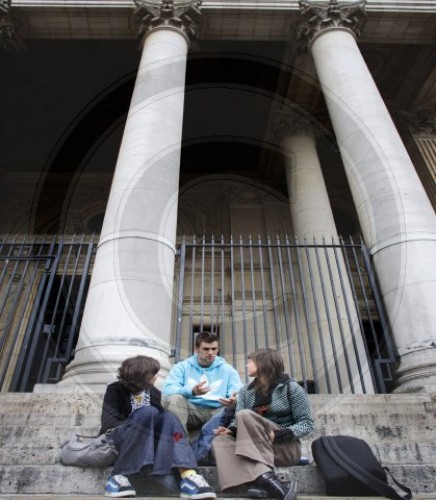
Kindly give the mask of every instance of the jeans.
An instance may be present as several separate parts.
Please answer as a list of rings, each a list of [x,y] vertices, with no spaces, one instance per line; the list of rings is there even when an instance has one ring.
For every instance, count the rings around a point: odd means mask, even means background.
[[[214,431],[217,427],[222,426],[227,427],[234,416],[235,407],[224,407],[220,412],[216,414],[207,422],[202,426],[200,436],[190,444],[193,450],[197,461],[208,461],[208,465],[212,465],[214,462],[213,458],[209,457],[212,441],[215,436]]]
[[[175,416],[167,412],[161,412],[153,406],[144,406],[131,413],[126,421],[114,430],[112,434],[113,440],[119,454],[113,468],[112,474],[130,475],[138,473],[145,466],[152,466],[151,475],[163,476],[171,473],[172,469],[180,467],[189,468],[197,468],[197,462],[191,447],[187,440],[181,423]]]

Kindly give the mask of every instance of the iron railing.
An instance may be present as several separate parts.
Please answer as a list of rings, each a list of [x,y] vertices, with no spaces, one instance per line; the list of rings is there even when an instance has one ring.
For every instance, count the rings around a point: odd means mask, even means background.
[[[363,242],[343,241],[337,243],[292,241],[288,238],[244,239],[199,239],[194,238],[183,241],[178,252],[174,335],[175,361],[186,357],[193,350],[195,332],[207,329],[219,334],[221,352],[241,373],[245,373],[246,356],[250,351],[266,347],[278,348],[284,355],[287,368],[310,392],[387,392],[391,389],[392,379],[391,367],[395,360],[394,353],[368,252]]]
[[[60,239],[53,237],[29,241],[25,239],[4,240],[0,245],[0,384],[2,391],[31,391],[35,383],[53,383],[59,381],[63,374],[64,369],[73,356],[88,286],[95,250],[94,238],[74,237],[67,239]]]
[[[390,392],[392,380],[391,366],[395,359],[367,249],[362,242],[342,241],[336,244],[291,241],[287,239],[219,239],[184,240],[178,247],[176,260],[173,343],[175,362],[192,354],[194,336],[197,331],[209,329],[219,334],[221,354],[244,375],[247,352],[263,347],[275,347],[283,353],[287,369],[311,392]],[[31,391],[35,383],[54,383],[60,380],[66,366],[73,357],[96,250],[94,238],[83,236],[69,238],[45,238],[36,240],[4,239],[0,242],[0,386],[3,391]]]

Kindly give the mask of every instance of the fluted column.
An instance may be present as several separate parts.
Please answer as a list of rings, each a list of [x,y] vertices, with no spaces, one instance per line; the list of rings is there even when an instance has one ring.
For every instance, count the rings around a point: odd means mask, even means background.
[[[341,254],[329,247],[319,251],[309,248],[302,256],[303,284],[308,295],[306,310],[308,329],[306,343],[306,348],[312,350],[311,355],[314,374],[318,392],[364,393],[373,393],[374,389],[358,318],[345,265]],[[299,242],[335,244],[340,243],[316,147],[316,138],[320,131],[301,113],[294,110],[276,110],[272,123],[275,139],[280,142],[282,152],[285,158],[285,169],[294,233]],[[311,265],[312,272],[308,272]]]
[[[136,0],[137,14],[140,18],[140,29],[144,36],[143,50],[109,198],[74,359],[69,366],[61,384],[78,383],[87,385],[105,383],[113,377],[122,360],[132,355],[145,354],[159,359],[164,373],[169,369],[170,339],[172,315],[176,227],[186,61],[189,39],[193,34],[200,14],[198,1],[180,3],[167,1],[158,4],[141,0]]]
[[[328,2],[299,1],[303,20],[299,34],[309,45],[326,101],[358,214],[365,241],[371,252],[399,359],[396,374],[396,383],[398,391],[419,390],[434,390],[436,386],[436,316],[433,311],[436,300],[436,268],[433,263],[436,252],[436,224],[435,215],[410,159],[356,43],[364,14],[365,2],[339,2],[332,0]]]
[[[275,138],[280,144],[281,150],[285,157],[285,170],[294,232],[300,241],[306,239],[311,242],[315,237],[319,243],[324,238],[329,242],[338,240],[338,236],[329,199],[316,148],[316,138],[320,135],[318,131],[303,114],[295,110],[275,110],[272,125]]]

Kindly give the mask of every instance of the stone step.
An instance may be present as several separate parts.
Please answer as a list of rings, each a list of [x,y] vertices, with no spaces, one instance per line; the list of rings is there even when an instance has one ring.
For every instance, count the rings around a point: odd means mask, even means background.
[[[2,495],[9,494],[72,495],[100,495],[111,469],[85,469],[74,467],[66,467],[61,465],[45,466],[35,466],[0,466],[1,490]],[[412,492],[427,494],[436,493],[434,485],[435,466],[404,466],[391,466],[390,468],[396,479],[410,487]],[[298,481],[298,490],[301,494],[322,496],[325,492],[323,480],[316,466],[312,465],[279,469],[279,473],[283,478]],[[151,490],[143,477],[139,475],[132,477],[132,482],[139,495],[156,494],[155,491]],[[218,492],[216,468],[205,467],[198,469]]]
[[[3,426],[0,430],[0,464],[7,465],[50,465],[58,463],[60,446],[75,433],[92,436],[98,433],[99,427],[95,426],[49,426],[20,426]],[[421,433],[420,440],[416,439],[418,432],[414,432],[412,437],[403,434],[398,438],[387,437],[383,440],[377,439],[377,435],[370,431],[364,432],[360,429],[358,436],[366,441],[371,447],[374,453],[384,465],[397,464],[434,464],[434,445],[433,434],[428,431]],[[302,444],[303,454],[311,459],[312,455],[310,446],[313,439],[317,437],[319,433],[314,433],[312,437],[303,440]],[[344,434],[340,428],[330,434]],[[347,429],[346,434],[353,435]]]
[[[428,418],[432,418],[436,409],[436,400],[428,394],[389,394],[385,395],[378,394],[374,395],[309,395],[316,418],[327,423],[331,417],[336,417],[356,419],[356,423],[360,418],[368,419],[368,425],[375,418],[382,420],[387,418],[391,421],[411,422],[415,419],[422,421]],[[0,418],[2,415],[6,418],[16,416],[26,420],[46,415],[51,417],[60,416],[91,416],[99,418],[101,410],[102,394],[96,393],[87,394],[13,393],[0,394],[0,400],[2,408]]]
[[[344,395],[340,396],[310,395],[316,422],[316,428],[324,434],[337,434],[344,433],[361,437],[367,441],[390,440],[422,442],[428,429],[434,427],[434,416],[436,412],[435,400],[428,395],[402,395],[362,395],[356,396]],[[48,421],[53,427],[70,426],[99,426],[102,398],[100,394],[56,394],[56,398],[51,394],[0,394],[0,426],[46,426]]]
[[[108,499],[103,494],[99,495],[47,495],[43,494],[17,495],[4,495],[0,493],[0,500],[95,500]],[[298,494],[298,500],[386,500],[386,497],[373,496],[369,497],[342,496],[340,497]],[[436,500],[435,494],[432,493],[428,494],[423,493],[412,496],[414,500]],[[168,500],[173,497],[138,496],[137,496],[136,495],[135,500]],[[226,500],[232,500],[232,496],[226,496]],[[242,500],[244,497],[238,497],[238,500]],[[223,495],[219,494],[219,498]]]
[[[102,394],[59,394],[40,393],[36,394],[0,394],[0,492],[13,498],[18,494],[54,495],[50,498],[60,498],[64,495],[100,495],[110,470],[95,470],[61,466],[58,461],[59,446],[75,432],[93,435],[97,433],[100,425]],[[310,395],[316,421],[316,431],[302,442],[303,454],[311,458],[310,444],[317,436],[328,434],[346,434],[362,438],[368,443],[384,465],[388,465],[398,480],[406,484],[414,491],[421,494],[433,494],[436,475],[434,453],[435,398],[427,394],[394,394],[390,395],[342,395],[338,396]],[[289,478],[298,480],[300,494],[299,499],[307,495],[324,495],[324,482],[315,464],[302,467],[293,467],[282,470]],[[139,476],[138,493],[153,495],[153,489]],[[215,468],[202,468],[203,473],[213,485],[217,485]],[[431,498],[436,500],[436,492]]]

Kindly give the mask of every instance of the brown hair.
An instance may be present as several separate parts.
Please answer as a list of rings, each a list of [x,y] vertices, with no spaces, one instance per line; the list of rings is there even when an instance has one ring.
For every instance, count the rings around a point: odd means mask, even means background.
[[[152,385],[152,379],[160,371],[160,364],[156,359],[141,355],[125,359],[118,370],[118,378],[121,384],[131,392],[131,393],[136,394],[148,388]]]
[[[203,331],[199,333],[198,333],[195,339],[195,347],[198,348],[200,347],[201,343],[209,343],[218,342],[219,340],[217,336],[217,335],[208,331]]]
[[[254,384],[255,389],[259,389],[263,394],[267,394],[269,386],[284,373],[284,363],[282,355],[276,350],[268,348],[269,349],[260,349],[253,352],[248,355],[248,359],[250,359],[256,364],[257,372]]]

